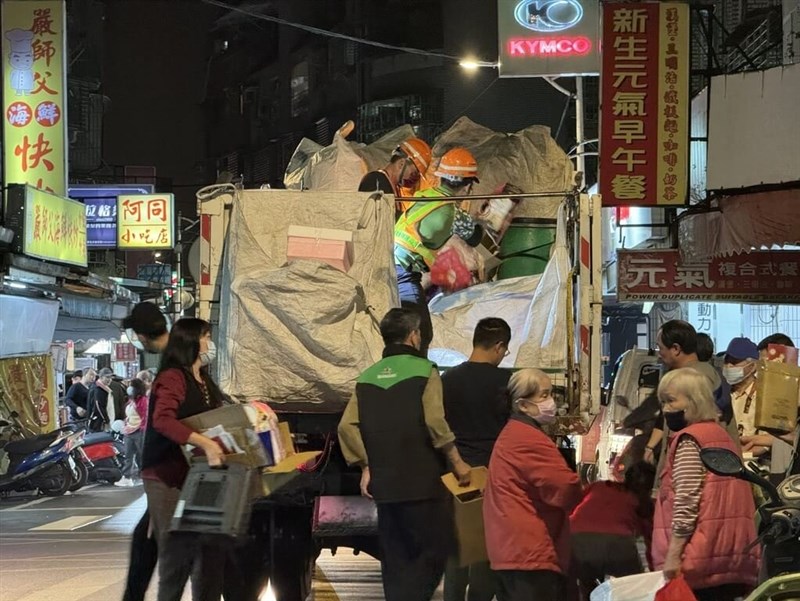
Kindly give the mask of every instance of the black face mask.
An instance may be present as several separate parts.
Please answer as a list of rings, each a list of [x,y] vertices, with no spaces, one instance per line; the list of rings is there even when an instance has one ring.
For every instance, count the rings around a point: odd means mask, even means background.
[[[685,410],[681,410],[676,412],[665,412],[663,413],[666,425],[673,432],[677,432],[686,428],[688,424],[685,418]]]

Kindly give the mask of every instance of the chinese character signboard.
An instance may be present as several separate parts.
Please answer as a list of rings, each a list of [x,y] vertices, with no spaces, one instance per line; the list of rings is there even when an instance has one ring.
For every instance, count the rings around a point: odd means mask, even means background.
[[[67,195],[66,88],[66,34],[65,3],[61,1],[27,0],[22,1],[7,0],[2,2],[3,144],[5,182],[27,184],[63,196]]]
[[[117,244],[117,198],[86,198],[84,200],[86,215],[87,239],[87,247],[91,249],[101,248],[114,249]]]
[[[603,48],[601,86],[600,189],[605,206],[636,205],[677,205],[686,204],[688,185],[689,115],[689,5],[681,2],[616,2],[603,5]]]
[[[56,396],[56,386],[51,354],[34,356],[0,359],[0,390],[4,391],[4,405],[8,412],[15,411],[19,414],[18,419],[26,429],[35,434],[42,434],[53,431],[57,426],[56,413],[57,409]]]
[[[677,301],[692,300],[731,301],[780,302],[795,303],[800,302],[800,251],[755,252],[728,257],[712,259],[710,263],[696,264],[682,264],[678,250],[630,251],[621,249],[618,253],[619,263],[617,293],[618,301]]]
[[[15,232],[13,251],[44,260],[84,267],[87,267],[87,253],[85,208],[83,204],[74,200],[57,196],[30,186],[12,184],[8,186],[6,212],[6,226]]]
[[[173,236],[174,224],[174,196],[170,194],[154,194],[152,195],[122,195],[118,196],[117,217],[117,247],[122,250],[149,250],[168,249],[174,246]]]
[[[556,75],[595,75],[600,72],[599,29],[600,0],[498,0],[499,54],[499,77],[526,77]]]

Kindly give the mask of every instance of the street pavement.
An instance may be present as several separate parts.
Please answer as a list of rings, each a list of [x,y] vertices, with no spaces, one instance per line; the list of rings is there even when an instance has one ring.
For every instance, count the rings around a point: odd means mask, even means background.
[[[146,501],[141,487],[119,488],[107,485],[91,485],[79,491],[57,498],[38,497],[29,495],[0,500],[0,601],[111,601],[121,599],[127,568],[130,534],[144,512]],[[365,554],[357,556],[341,548],[335,557],[324,551],[318,560],[311,601],[383,601],[379,563]],[[155,587],[151,586],[147,601],[156,601]],[[188,587],[183,599],[190,601]],[[441,600],[441,589],[433,600]]]

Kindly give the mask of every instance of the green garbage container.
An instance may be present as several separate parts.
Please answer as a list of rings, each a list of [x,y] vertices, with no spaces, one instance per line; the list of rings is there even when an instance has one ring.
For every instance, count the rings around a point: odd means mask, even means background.
[[[503,238],[500,245],[500,257],[503,261],[499,268],[498,279],[508,279],[525,276],[542,274],[550,257],[550,252],[556,236],[557,220],[533,218],[514,218]]]

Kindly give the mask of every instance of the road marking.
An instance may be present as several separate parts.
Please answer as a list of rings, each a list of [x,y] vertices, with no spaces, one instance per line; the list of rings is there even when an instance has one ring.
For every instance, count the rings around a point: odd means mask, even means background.
[[[3,512],[22,509],[48,501],[54,499],[54,497],[44,497],[42,498],[38,498],[18,506],[13,507],[5,508],[1,510]]]
[[[98,522],[102,521],[111,517],[111,515],[105,515],[101,516],[93,515],[87,516],[73,516],[28,529],[31,531],[73,531]]]
[[[125,509],[129,506],[111,506],[89,507],[62,507],[32,508],[23,508],[19,507],[7,508],[0,511],[7,512],[40,512],[44,511],[48,512],[59,511],[95,511],[99,510],[106,511],[112,511]]]
[[[17,601],[51,601],[55,599],[62,601],[78,601],[88,597],[125,579],[125,573],[102,570],[86,570],[83,574],[57,583],[48,587],[41,589],[19,598]]]

